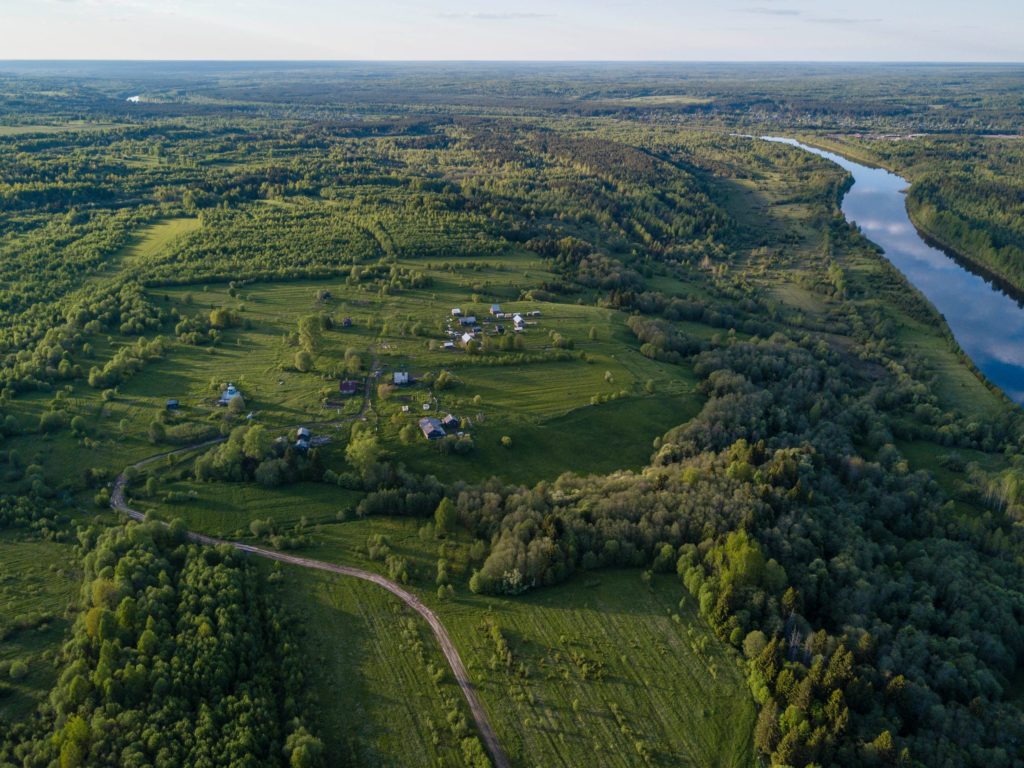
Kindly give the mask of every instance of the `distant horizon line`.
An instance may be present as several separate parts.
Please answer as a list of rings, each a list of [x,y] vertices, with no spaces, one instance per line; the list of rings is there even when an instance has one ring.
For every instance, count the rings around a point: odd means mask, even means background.
[[[971,65],[976,66],[1001,65],[1024,66],[1024,60],[979,60],[957,59],[948,60],[910,59],[632,59],[442,59],[438,58],[406,59],[387,59],[383,58],[361,59],[301,59],[193,58],[41,58],[0,58],[0,64],[34,64],[51,63],[72,64],[82,63],[125,64],[138,63],[157,64],[161,63],[176,64],[199,63],[240,64],[564,64],[780,64],[885,65]]]

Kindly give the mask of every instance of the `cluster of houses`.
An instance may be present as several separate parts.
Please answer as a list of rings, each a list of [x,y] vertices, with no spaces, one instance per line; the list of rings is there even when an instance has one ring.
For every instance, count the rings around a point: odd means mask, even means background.
[[[443,344],[443,349],[452,350],[458,345],[465,347],[485,330],[474,315],[464,315],[461,308],[456,307],[451,310],[451,319],[458,324],[458,329],[450,324],[448,335],[450,340]],[[491,333],[499,335],[506,333],[506,326],[501,321],[506,321],[510,323],[514,332],[519,333],[525,331],[528,317],[538,317],[542,314],[538,309],[525,312],[504,312],[499,304],[492,304],[489,312],[490,318],[484,319],[484,323],[496,322]]]
[[[447,434],[456,433],[460,430],[461,422],[457,417],[449,413],[444,418],[440,419],[433,417],[424,417],[419,420],[419,426],[424,436],[427,440],[434,440],[444,438]]]

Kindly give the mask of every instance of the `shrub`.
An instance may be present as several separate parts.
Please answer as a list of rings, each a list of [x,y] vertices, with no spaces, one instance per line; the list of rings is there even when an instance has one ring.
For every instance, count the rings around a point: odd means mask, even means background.
[[[48,411],[41,414],[39,424],[39,432],[50,434],[57,432],[65,426],[66,422],[66,418],[64,413],[60,411]]]
[[[27,677],[29,670],[27,665],[24,661],[17,660],[12,663],[9,670],[9,675],[12,680],[17,681]]]

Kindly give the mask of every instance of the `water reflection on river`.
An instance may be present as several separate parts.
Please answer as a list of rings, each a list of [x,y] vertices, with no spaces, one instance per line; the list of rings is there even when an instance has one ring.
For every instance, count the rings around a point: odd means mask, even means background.
[[[906,180],[885,170],[864,166],[832,153],[805,145],[791,139],[765,137],[766,140],[791,144],[835,162],[853,175],[855,183],[843,199],[842,210],[848,220],[857,224],[866,237],[884,249],[886,257],[924,294],[945,318],[959,344],[982,372],[1016,402],[1024,404],[1024,307],[986,279],[969,271],[940,249],[930,245],[921,238],[908,216],[903,192],[909,185]]]

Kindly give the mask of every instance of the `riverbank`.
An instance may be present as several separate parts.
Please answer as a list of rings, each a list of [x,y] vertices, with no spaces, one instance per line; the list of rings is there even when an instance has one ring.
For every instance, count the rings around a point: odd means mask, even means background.
[[[983,383],[1018,404],[1024,403],[1024,308],[1011,291],[1003,290],[999,283],[957,258],[939,243],[931,242],[926,233],[914,223],[906,204],[906,179],[882,167],[863,165],[841,153],[834,144],[829,148],[807,144],[794,139],[774,139],[803,149],[835,163],[852,175],[854,182],[841,201],[841,210],[847,220],[857,226],[866,238],[881,247],[886,259],[932,306],[951,334],[950,344]]]
[[[883,162],[881,158],[864,147],[832,138],[808,135],[799,135],[798,140],[807,146],[837,154],[853,162],[872,168],[884,170],[905,179],[908,185],[905,208],[909,219],[925,242],[943,251],[961,266],[986,280],[1024,306],[1024,286],[999,268],[972,254],[930,228],[922,221],[919,209],[913,203],[913,197],[909,194],[914,182],[912,168],[905,166],[892,166]]]

